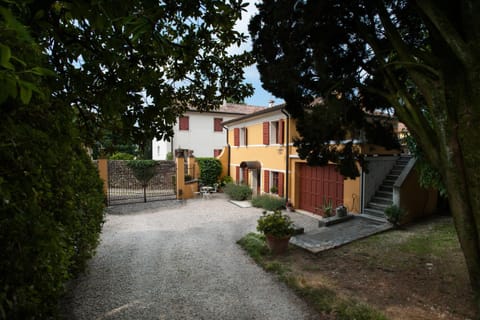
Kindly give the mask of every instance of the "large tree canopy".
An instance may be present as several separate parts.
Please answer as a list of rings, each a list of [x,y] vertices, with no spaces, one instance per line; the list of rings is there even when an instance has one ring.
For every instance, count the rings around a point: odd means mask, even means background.
[[[239,100],[251,92],[251,86],[242,84],[244,66],[250,63],[251,57],[246,53],[235,55],[229,54],[229,46],[239,44],[245,37],[232,29],[245,6],[240,0],[161,1],[157,0],[91,0],[42,1],[26,0],[0,0],[0,221],[0,319],[56,319],[57,298],[64,292],[66,282],[82,269],[93,254],[99,239],[104,213],[103,184],[84,147],[101,140],[101,134],[106,132],[113,145],[121,142],[132,145],[171,135],[176,119],[189,105],[204,110],[216,107],[224,97]]]
[[[69,105],[75,108],[77,113],[76,122],[83,130],[85,143],[91,144],[105,128],[118,135],[128,135],[140,144],[148,139],[172,136],[172,127],[178,115],[182,114],[188,105],[204,110],[212,109],[226,97],[240,100],[252,92],[252,86],[243,84],[243,68],[252,62],[248,53],[230,54],[227,48],[240,44],[246,36],[232,29],[235,23],[240,18],[245,7],[241,0],[166,1],[141,0],[137,1],[82,1],[78,0],[62,1],[23,1],[2,1],[1,14],[4,27],[3,36],[12,42],[2,40],[0,81],[4,83],[0,103],[8,97],[22,96],[23,102],[27,103],[31,94],[37,94],[33,77],[51,74],[49,85],[51,91],[50,102]],[[25,45],[33,46],[46,57],[42,65],[31,65],[19,56]]]
[[[325,123],[303,121],[311,117],[312,102],[321,99],[325,107],[319,113],[336,109],[337,118],[324,116],[326,122],[340,119],[344,123],[352,123],[348,115],[371,110],[393,108],[397,117],[406,125],[424,152],[426,158],[439,173],[446,187],[457,231],[466,259],[472,285],[479,305],[480,298],[480,172],[477,167],[480,162],[480,150],[477,145],[480,140],[480,1],[425,0],[421,1],[398,0],[384,1],[303,0],[266,1],[258,6],[260,12],[251,22],[250,29],[254,42],[254,52],[264,87],[275,95],[286,99],[288,111],[309,129],[299,127],[299,132],[317,132]],[[301,140],[305,155],[315,156],[318,151],[312,135],[304,135]]]

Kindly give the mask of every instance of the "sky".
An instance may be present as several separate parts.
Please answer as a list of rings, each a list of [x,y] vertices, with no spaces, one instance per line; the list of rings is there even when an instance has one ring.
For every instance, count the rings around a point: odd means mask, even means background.
[[[245,99],[245,103],[250,105],[261,106],[268,106],[270,100],[273,100],[275,105],[283,103],[282,99],[275,97],[270,93],[264,90],[261,85],[260,76],[256,67],[256,65],[253,65],[245,69],[245,82],[252,84],[255,90],[254,95]],[[256,1],[250,0],[251,1],[246,0],[249,2],[249,6],[247,8],[247,12],[244,12],[241,20],[237,22],[235,29],[245,34],[245,35],[249,35],[248,28],[248,24],[251,17],[257,13],[257,9],[255,5]],[[251,50],[252,46],[250,36],[248,40],[244,45],[239,48],[231,49],[235,51]]]

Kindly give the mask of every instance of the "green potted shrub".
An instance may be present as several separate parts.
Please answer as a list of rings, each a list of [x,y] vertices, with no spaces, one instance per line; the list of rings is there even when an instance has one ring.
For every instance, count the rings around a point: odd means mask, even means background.
[[[262,215],[257,222],[257,231],[262,232],[265,236],[267,241],[267,245],[274,254],[280,254],[285,252],[288,248],[288,244],[290,239],[294,232],[293,222],[289,216],[285,215],[279,210],[274,210],[276,211],[270,212],[264,211]]]

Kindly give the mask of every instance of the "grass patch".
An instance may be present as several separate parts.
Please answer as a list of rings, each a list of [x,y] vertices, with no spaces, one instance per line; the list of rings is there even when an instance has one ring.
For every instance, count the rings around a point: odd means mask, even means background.
[[[267,271],[278,275],[280,280],[285,283],[316,310],[320,313],[333,315],[335,319],[344,320],[356,319],[361,320],[384,320],[387,318],[376,310],[367,305],[359,303],[353,300],[340,298],[334,291],[326,287],[312,287],[308,285],[302,280],[301,275],[295,273],[288,267],[288,257],[277,257],[270,254],[263,235],[256,233],[249,233],[237,242],[244,248],[255,261]]]
[[[254,259],[256,263],[261,264],[262,262],[262,257],[268,253],[268,248],[265,242],[265,238],[263,235],[256,233],[249,233],[237,242],[242,248],[246,250],[249,255]]]
[[[419,234],[411,237],[399,245],[399,249],[403,252],[424,256],[427,255],[432,255],[440,258],[450,253],[454,248],[458,248],[459,244],[458,239],[453,224],[444,222],[433,226],[428,234]]]

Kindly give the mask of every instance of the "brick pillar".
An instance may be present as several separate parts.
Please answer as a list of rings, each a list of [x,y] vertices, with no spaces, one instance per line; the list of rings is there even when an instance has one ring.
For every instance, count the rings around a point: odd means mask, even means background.
[[[197,179],[199,176],[198,168],[196,162],[195,157],[192,155],[190,155],[187,160],[188,174],[189,175],[194,179]]]
[[[185,175],[185,161],[183,153],[179,153],[176,158],[176,191],[177,199],[183,199],[183,195],[185,187],[184,177]]]
[[[103,180],[103,190],[105,195],[108,195],[108,159],[99,159],[98,162],[98,169],[100,178]]]

